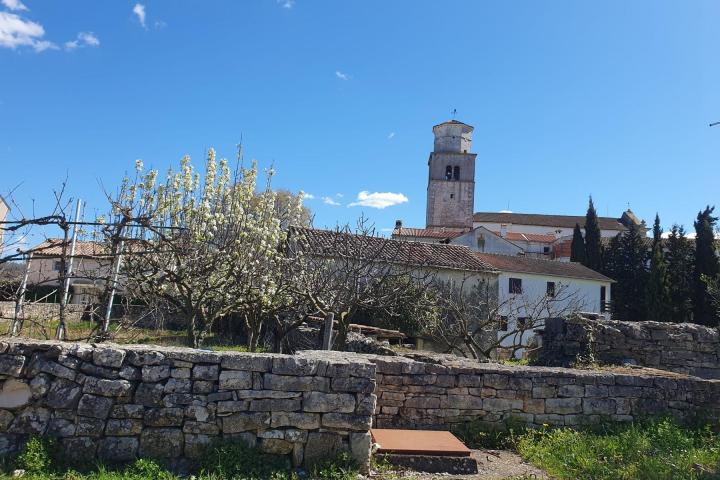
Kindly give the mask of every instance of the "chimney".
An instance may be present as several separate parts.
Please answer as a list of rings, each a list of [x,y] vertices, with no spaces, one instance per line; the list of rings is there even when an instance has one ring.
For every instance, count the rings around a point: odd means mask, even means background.
[[[501,224],[500,229],[500,235],[503,239],[504,238],[507,236],[507,224]]]
[[[400,230],[402,227],[402,221],[403,220],[399,219],[395,221],[395,230]]]

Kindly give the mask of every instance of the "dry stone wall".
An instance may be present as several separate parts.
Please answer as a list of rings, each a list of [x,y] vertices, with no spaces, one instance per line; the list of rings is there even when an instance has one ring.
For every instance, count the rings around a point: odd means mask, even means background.
[[[60,304],[56,303],[26,303],[23,307],[23,314],[25,318],[50,319],[55,319],[59,318],[60,310]],[[80,321],[87,306],[80,304],[66,304],[66,314],[69,321]],[[14,316],[16,304],[10,301],[0,301],[0,318],[12,319]]]
[[[542,339],[541,359],[545,364],[564,365],[570,364],[580,357],[606,364],[633,364],[713,379],[720,379],[720,337],[719,330],[695,324],[683,323],[678,324],[647,321],[635,322],[575,319],[554,319],[546,321]]]
[[[419,362],[404,358],[373,357],[369,360],[377,364],[377,403],[375,426],[381,428],[414,428],[445,429],[459,423],[474,420],[500,425],[511,419],[529,425],[572,426],[607,421],[627,421],[650,415],[670,414],[681,420],[698,417],[712,419],[720,418],[720,382],[681,375],[628,370],[620,371],[582,370],[565,368],[504,366],[490,363],[479,363],[451,357],[438,357]]]
[[[68,457],[79,462],[99,458],[111,461],[128,461],[139,455],[166,459],[177,462],[195,458],[215,439],[236,439],[258,447],[267,452],[291,456],[295,465],[309,465],[340,450],[349,450],[361,464],[367,464],[370,450],[369,430],[375,406],[375,365],[361,358],[334,357],[330,360],[311,354],[300,357],[266,354],[219,353],[199,350],[145,346],[96,345],[15,340],[0,343],[0,454],[17,450],[30,435],[50,435],[59,437]]]

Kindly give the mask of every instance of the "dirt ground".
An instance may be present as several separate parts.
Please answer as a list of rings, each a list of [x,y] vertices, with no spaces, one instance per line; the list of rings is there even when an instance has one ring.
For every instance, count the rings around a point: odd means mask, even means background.
[[[473,450],[472,455],[478,462],[478,474],[472,475],[430,474],[410,471],[394,472],[375,472],[369,477],[375,480],[392,480],[396,479],[411,480],[480,480],[521,479],[525,480],[536,479],[550,479],[543,471],[526,462],[516,453],[503,450]]]

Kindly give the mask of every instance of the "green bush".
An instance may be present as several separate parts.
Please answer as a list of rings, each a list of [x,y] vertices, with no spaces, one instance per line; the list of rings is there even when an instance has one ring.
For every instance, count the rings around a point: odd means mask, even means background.
[[[214,479],[251,480],[278,480],[291,478],[290,465],[287,457],[262,453],[257,448],[248,446],[241,442],[222,442],[215,445],[206,452],[201,461],[201,478]]]
[[[356,479],[358,474],[357,465],[354,460],[347,452],[343,452],[327,460],[317,463],[313,469],[313,478],[320,480],[352,480]]]
[[[484,422],[479,420],[475,420],[458,424],[452,428],[452,433],[456,435],[468,447],[474,449],[514,449],[518,436],[524,433],[528,428],[517,421],[509,420],[500,425]]]
[[[59,447],[56,439],[45,437],[31,437],[26,444],[23,450],[18,456],[15,462],[16,468],[24,470],[31,475],[50,472],[57,467],[59,457]]]
[[[670,418],[626,424],[605,425],[598,429],[582,431],[565,428],[528,431],[518,439],[517,446],[519,452],[525,459],[542,468],[554,477],[565,479],[585,478],[598,480],[635,479],[704,479],[719,478],[718,465],[720,458],[720,436],[709,428],[691,429],[683,427]]]

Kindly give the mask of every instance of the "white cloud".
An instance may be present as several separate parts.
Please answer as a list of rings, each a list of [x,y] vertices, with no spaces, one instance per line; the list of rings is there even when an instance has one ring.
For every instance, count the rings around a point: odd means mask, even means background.
[[[336,77],[340,79],[341,80],[346,81],[350,79],[350,76],[347,74],[340,71],[336,71],[335,73]]]
[[[96,47],[100,45],[100,42],[93,32],[80,32],[75,40],[69,41],[64,44],[65,48],[68,50],[73,50],[79,47],[83,47],[87,46]]]
[[[282,7],[286,9],[292,9],[295,3],[295,0],[277,0],[277,3],[281,5]]]
[[[316,198],[314,195],[306,192],[301,192],[304,200],[311,200]]]
[[[325,196],[327,197],[322,197],[323,203],[333,206],[338,206],[341,204],[340,203],[336,201],[331,197],[329,197]]]
[[[7,8],[12,11],[27,11],[28,9],[21,1],[17,0],[2,0],[1,3]]]
[[[367,191],[362,191],[358,193],[356,202],[348,204],[348,206],[362,206],[381,209],[391,206],[393,206],[408,202],[409,200],[403,193],[383,192],[375,192],[371,193]]]
[[[394,138],[395,134],[395,132],[391,132],[388,136],[387,138],[390,139]]]
[[[336,193],[335,196],[341,198],[345,196],[341,193]]]
[[[142,26],[143,28],[147,28],[146,25],[146,17],[145,6],[139,3],[137,3],[133,8],[133,13],[137,16],[138,20]]]
[[[28,20],[26,20],[15,14],[6,12],[0,12],[0,47],[4,47],[14,49],[25,46],[30,47],[39,52],[49,49],[57,49],[58,47],[52,42],[42,39],[45,33],[44,28],[38,23]]]

